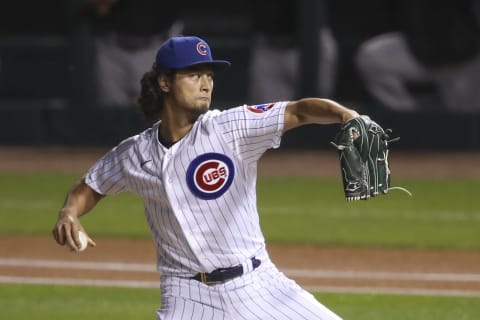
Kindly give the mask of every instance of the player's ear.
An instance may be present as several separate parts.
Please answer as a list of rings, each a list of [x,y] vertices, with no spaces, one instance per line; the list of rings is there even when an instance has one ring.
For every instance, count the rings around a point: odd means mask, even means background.
[[[170,77],[169,77],[166,75],[162,74],[158,76],[157,81],[159,87],[162,92],[169,92],[170,90],[170,83],[171,85]]]

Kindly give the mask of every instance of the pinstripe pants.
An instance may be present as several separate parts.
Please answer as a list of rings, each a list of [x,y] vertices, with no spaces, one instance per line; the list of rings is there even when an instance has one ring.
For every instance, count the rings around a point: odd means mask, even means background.
[[[219,285],[209,286],[195,280],[175,277],[161,277],[162,306],[157,312],[157,320],[252,320],[256,319],[269,320],[340,320],[342,319],[320,303],[308,292],[284,275],[269,261],[262,260],[260,267],[255,270],[240,277]]]

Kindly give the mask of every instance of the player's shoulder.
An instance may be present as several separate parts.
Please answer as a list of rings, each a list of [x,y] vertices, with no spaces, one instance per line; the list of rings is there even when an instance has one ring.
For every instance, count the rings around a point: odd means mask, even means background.
[[[207,121],[212,119],[216,117],[222,113],[222,110],[217,109],[213,109],[208,111],[199,119],[202,121]]]
[[[245,105],[245,108],[248,114],[257,115],[267,114],[280,110],[286,106],[289,102],[290,101],[275,101],[277,102],[272,102],[257,104]]]
[[[139,133],[124,139],[113,149],[118,153],[133,152],[139,148],[147,144],[151,143],[156,131],[155,131],[159,124],[154,124],[153,126]]]
[[[223,109],[213,109],[202,115],[199,119],[203,126],[213,123],[230,126],[237,121],[251,120],[267,118],[271,115],[275,115],[282,111],[288,103],[288,101],[278,101],[280,102],[275,102],[253,105],[245,104]]]
[[[238,105],[233,106],[220,109],[213,109],[204,114],[202,118],[205,121],[226,115],[230,115],[235,114],[248,112],[259,113],[269,111],[272,107],[278,103],[274,102],[273,103],[253,105],[246,104]]]
[[[240,114],[243,112],[244,106],[235,106],[230,108],[220,109],[212,109],[208,111],[199,118],[199,121],[202,127],[213,125],[224,124],[239,118],[238,114]]]

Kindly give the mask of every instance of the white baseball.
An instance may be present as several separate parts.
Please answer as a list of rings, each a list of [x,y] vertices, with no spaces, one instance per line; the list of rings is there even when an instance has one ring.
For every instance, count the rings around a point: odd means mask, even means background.
[[[88,238],[85,232],[81,231],[78,232],[78,236],[80,243],[80,248],[79,246],[78,251],[83,251],[87,248],[88,244]]]

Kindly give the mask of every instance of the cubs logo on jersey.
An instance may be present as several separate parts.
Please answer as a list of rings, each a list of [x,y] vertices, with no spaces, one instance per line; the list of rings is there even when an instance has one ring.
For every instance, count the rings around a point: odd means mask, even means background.
[[[263,113],[268,111],[272,109],[274,105],[274,103],[270,103],[268,104],[252,105],[248,105],[246,106],[248,110],[254,113]]]
[[[207,200],[215,199],[223,195],[229,189],[234,177],[234,165],[232,160],[225,155],[217,153],[205,153],[194,159],[190,164],[187,170],[186,176],[187,184],[191,192],[196,196],[202,199]]]

